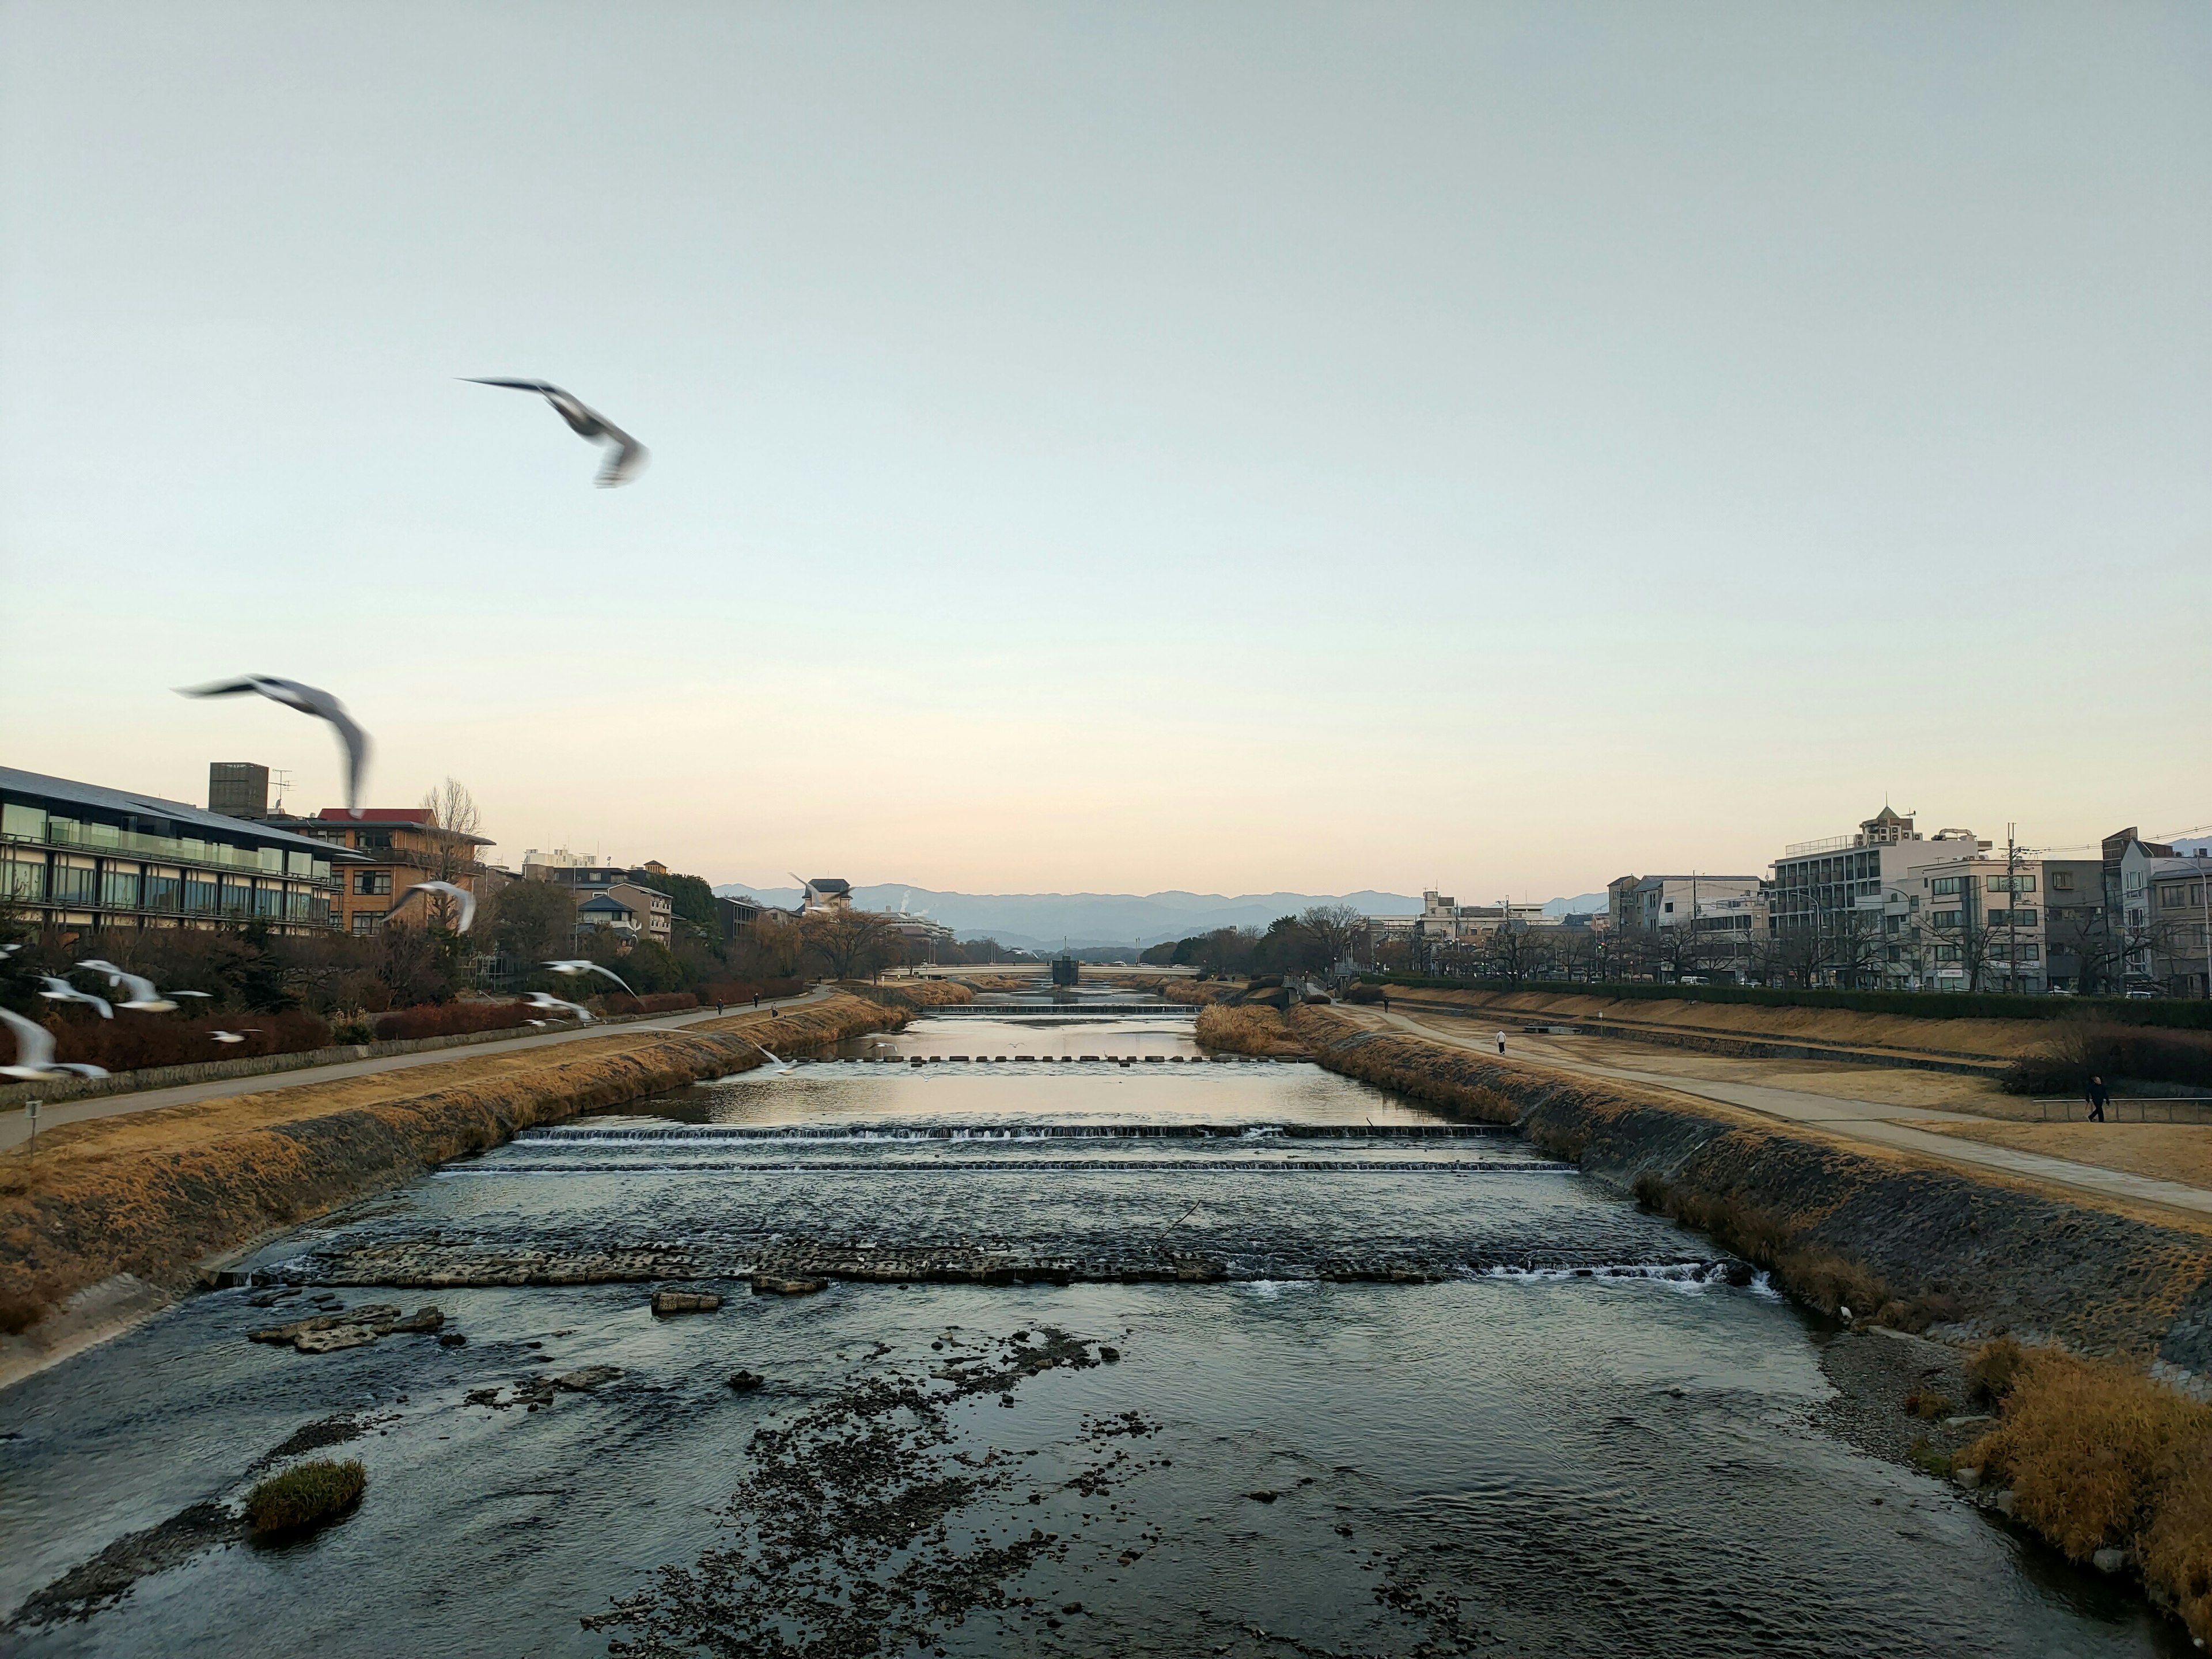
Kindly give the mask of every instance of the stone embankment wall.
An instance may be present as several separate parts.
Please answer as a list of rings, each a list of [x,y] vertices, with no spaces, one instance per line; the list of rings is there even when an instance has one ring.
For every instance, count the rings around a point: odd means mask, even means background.
[[[500,1145],[520,1131],[759,1065],[754,1036],[767,1036],[781,1053],[814,1052],[848,1037],[901,1024],[906,1015],[868,1000],[841,995],[777,1012],[749,1012],[675,1031],[635,1031],[550,1049],[465,1058],[430,1066],[89,1121],[42,1135],[34,1157],[12,1153],[0,1178],[0,1329],[20,1332],[76,1293],[123,1274],[173,1295],[191,1288],[201,1260],[417,1176],[427,1168]]]
[[[1850,1298],[1881,1298],[1854,1313],[1964,1337],[2005,1333],[2195,1375],[2212,1370],[2212,1237],[2182,1219],[2090,1206],[2055,1194],[1857,1147],[1727,1107],[1487,1057],[1412,1037],[1370,1030],[1331,1008],[1304,1007],[1292,1012],[1289,1024],[1320,1064],[1480,1121],[1516,1124],[1540,1146],[1681,1218],[1776,1272],[1790,1290],[1829,1311]]]

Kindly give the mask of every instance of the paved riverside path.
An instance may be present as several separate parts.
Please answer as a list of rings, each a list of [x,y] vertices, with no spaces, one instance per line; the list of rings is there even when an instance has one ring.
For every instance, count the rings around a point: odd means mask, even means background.
[[[600,1021],[498,1041],[335,1063],[326,1066],[57,1103],[42,1106],[37,1125],[45,1133],[74,1123],[216,1098],[225,1098],[552,1046],[604,1036],[666,1030],[753,1012],[749,1003],[733,1006],[720,1015],[712,1006],[612,1025]],[[30,1122],[22,1109],[0,1112],[0,1152],[14,1149],[29,1139]],[[816,1001],[832,993],[823,985],[792,998],[762,1001],[762,1011]]]
[[[1964,1139],[1912,1127],[1920,1122],[1982,1122],[1994,1121],[1972,1114],[1854,1099],[1763,1085],[1650,1072],[1593,1060],[1553,1039],[1522,1032],[1509,1034],[1509,1058],[1697,1097],[1852,1139],[2112,1199],[2167,1206],[2212,1217],[2212,1190]],[[1340,1010],[1366,1023],[1495,1057],[1495,1032],[1486,1027],[1478,1031],[1356,1005],[1340,1005]]]

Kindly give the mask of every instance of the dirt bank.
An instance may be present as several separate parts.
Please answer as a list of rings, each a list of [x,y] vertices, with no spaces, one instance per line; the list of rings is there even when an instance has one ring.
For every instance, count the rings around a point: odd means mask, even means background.
[[[1959,1338],[2010,1333],[2029,1341],[2056,1341],[2079,1352],[2119,1355],[2192,1376],[2212,1369],[2212,1235],[2178,1214],[2100,1206],[1861,1146],[1734,1109],[1368,1030],[1328,1008],[1304,1007],[1292,1012],[1290,1026],[1320,1064],[1485,1121],[1515,1123],[1544,1148],[1697,1226],[1770,1268],[1801,1298],[1830,1311],[1856,1297],[1855,1312]]]
[[[523,1129],[758,1065],[756,1033],[781,1053],[804,1053],[903,1022],[903,1012],[857,997],[840,996],[784,1012],[750,1012],[680,1030],[626,1032],[546,1051],[471,1057],[437,1066],[204,1102],[75,1124],[40,1137],[34,1158],[19,1150],[0,1164],[0,1382],[43,1364],[70,1322],[47,1317],[73,1298],[119,1302],[131,1316],[193,1287],[202,1260],[418,1176],[428,1167],[499,1144]]]

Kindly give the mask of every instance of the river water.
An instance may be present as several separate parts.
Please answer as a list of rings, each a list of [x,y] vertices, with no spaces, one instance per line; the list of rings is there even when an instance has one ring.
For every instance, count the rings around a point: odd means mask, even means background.
[[[1498,1133],[1459,1129],[1393,1096],[1300,1064],[1205,1061],[1176,1018],[1043,1022],[966,1015],[522,1139],[278,1240],[252,1262],[269,1284],[211,1293],[0,1395],[0,1647],[32,1655],[914,1654],[2156,1655],[2190,1650],[2127,1595],[2053,1561],[1923,1475],[1862,1455],[1821,1431],[1820,1332],[1710,1247]],[[368,1493],[343,1522],[281,1546],[246,1540],[226,1515],[256,1478],[310,1452],[363,1460]],[[363,1303],[437,1305],[463,1346],[418,1334],[319,1356],[246,1340],[271,1322]],[[720,1291],[719,1311],[655,1318],[647,1298],[663,1283]],[[746,1273],[848,1273],[813,1296],[751,1295]]]

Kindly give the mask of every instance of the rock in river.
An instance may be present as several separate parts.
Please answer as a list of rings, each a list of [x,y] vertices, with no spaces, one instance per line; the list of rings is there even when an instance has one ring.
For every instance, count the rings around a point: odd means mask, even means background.
[[[622,1374],[619,1368],[606,1365],[593,1365],[553,1376],[550,1381],[555,1389],[572,1392],[588,1392],[617,1377]]]
[[[669,1290],[654,1292],[651,1305],[653,1313],[657,1316],[714,1311],[721,1306],[721,1297],[712,1293]]]
[[[760,1273],[751,1276],[751,1289],[756,1295],[802,1296],[819,1293],[826,1288],[826,1280],[811,1278],[787,1278],[769,1273]]]
[[[762,1375],[744,1370],[739,1370],[730,1376],[729,1383],[733,1390],[739,1392],[749,1392],[757,1390],[763,1387],[766,1380]]]

